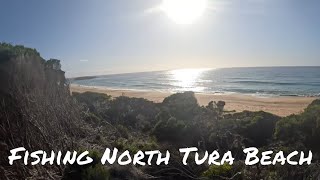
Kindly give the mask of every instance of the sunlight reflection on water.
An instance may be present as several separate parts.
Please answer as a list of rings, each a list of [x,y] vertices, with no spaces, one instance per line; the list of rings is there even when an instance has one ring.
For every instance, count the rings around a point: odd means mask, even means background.
[[[178,70],[173,70],[168,72],[169,79],[172,80],[172,85],[180,88],[171,89],[174,91],[192,91],[199,92],[204,91],[205,87],[198,86],[198,84],[197,84],[201,78],[204,72],[209,70],[211,69],[176,69]]]

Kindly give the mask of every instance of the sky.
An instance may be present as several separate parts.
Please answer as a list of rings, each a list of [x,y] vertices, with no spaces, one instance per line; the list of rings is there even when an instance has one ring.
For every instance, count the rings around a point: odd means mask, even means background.
[[[180,24],[172,20],[165,12],[157,8],[166,0],[44,0],[0,0],[0,41],[15,44],[20,44],[37,49],[45,59],[54,58],[61,60],[63,69],[68,77],[103,74],[149,71],[182,68],[208,68],[231,67],[271,66],[320,66],[320,0],[208,0],[206,8],[202,15],[189,24]]]

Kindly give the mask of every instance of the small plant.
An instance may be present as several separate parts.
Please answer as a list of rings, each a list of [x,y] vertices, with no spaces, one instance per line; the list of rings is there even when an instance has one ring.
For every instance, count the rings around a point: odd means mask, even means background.
[[[231,176],[232,166],[228,164],[224,164],[222,165],[213,165],[209,166],[209,168],[205,171],[202,173],[202,176],[210,178],[221,177],[229,177]]]
[[[82,166],[76,165],[78,164],[69,165],[65,170],[64,175],[62,179],[65,180],[71,180],[75,179],[82,180],[109,180],[110,178],[110,172],[98,161],[101,159],[102,155],[96,151],[93,151],[89,153],[89,157],[93,158],[93,162],[87,165]]]

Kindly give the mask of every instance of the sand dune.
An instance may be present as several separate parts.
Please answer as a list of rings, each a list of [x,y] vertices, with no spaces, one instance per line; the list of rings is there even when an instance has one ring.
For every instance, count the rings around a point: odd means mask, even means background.
[[[281,116],[286,116],[292,114],[296,114],[302,112],[312,101],[316,99],[315,97],[270,97],[266,98],[247,95],[237,94],[224,95],[208,94],[203,94],[197,93],[196,96],[200,105],[207,105],[211,101],[217,101],[221,100],[226,102],[225,110],[236,110],[237,112],[245,110],[256,111],[262,110],[268,112]],[[124,90],[118,90],[99,87],[92,87],[76,85],[72,84],[70,88],[72,92],[84,92],[88,91],[93,92],[104,93],[116,97],[123,95],[125,96],[132,97],[144,98],[156,102],[162,102],[164,98],[172,94],[172,93],[159,92],[155,91],[146,91]]]

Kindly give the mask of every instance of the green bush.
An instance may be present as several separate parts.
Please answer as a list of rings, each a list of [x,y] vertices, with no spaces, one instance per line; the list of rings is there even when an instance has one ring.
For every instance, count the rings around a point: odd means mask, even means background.
[[[183,140],[185,137],[186,129],[186,125],[184,121],[178,120],[174,117],[171,116],[171,118],[166,112],[162,112],[157,116],[158,122],[155,126],[152,132],[152,134],[156,136],[157,139],[161,141],[167,141],[174,142],[183,141]]]
[[[178,119],[180,119],[184,121],[189,121],[193,120],[194,116],[200,111],[200,107],[198,104],[197,100],[194,95],[194,92],[186,92],[182,93],[177,93],[165,98],[162,103],[163,109],[165,109],[170,112],[170,114]]]
[[[248,142],[245,144],[248,146],[252,146],[261,147],[267,145],[272,139],[274,134],[277,121],[281,118],[272,114],[265,112],[261,111],[259,112],[244,112],[238,113],[233,116],[233,119],[237,119],[233,122],[237,126],[235,130],[238,133],[242,136],[247,139]]]
[[[284,118],[279,121],[276,125],[275,137],[280,140],[290,143],[291,142],[303,142],[305,146],[312,149],[317,152],[320,152],[320,146],[319,142],[320,136],[320,100],[315,100],[308,106],[302,114],[298,115],[292,115]]]
[[[299,139],[300,141],[302,138],[302,134],[299,132],[300,130],[301,121],[300,116],[294,115],[290,115],[292,116],[285,117],[278,121],[276,125],[274,136],[277,139],[289,141],[295,141]]]
[[[121,151],[128,150],[129,152],[136,153],[140,150],[142,151],[153,150],[158,148],[158,146],[155,140],[151,138],[152,139],[128,139],[120,138],[115,141],[114,146],[120,150]]]
[[[232,166],[228,164],[224,164],[222,165],[213,165],[209,166],[209,168],[205,171],[202,173],[203,178],[204,177],[210,178],[225,177],[230,177],[232,176],[231,172],[232,174]]]
[[[129,132],[127,128],[125,126],[121,125],[117,125],[116,128],[121,137],[127,139],[129,138]]]
[[[109,180],[110,178],[110,173],[101,165],[97,165],[93,167],[93,166],[88,167],[85,171],[83,171],[81,175],[82,175],[82,180]]]
[[[109,180],[110,178],[110,173],[100,162],[102,155],[96,151],[91,151],[88,156],[92,158],[93,162],[89,164],[81,166],[77,164],[69,165],[67,167],[64,172],[63,180],[71,180],[75,179],[80,180]]]

